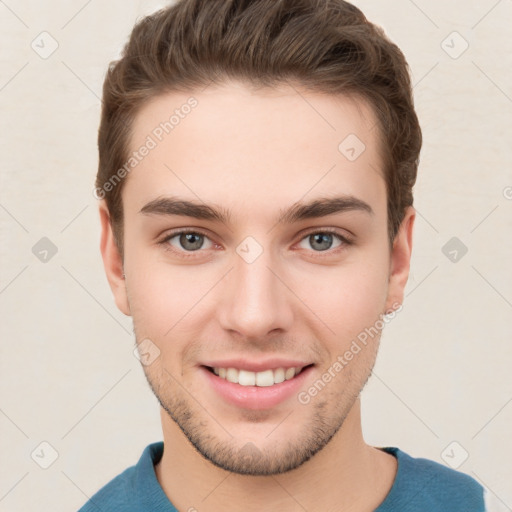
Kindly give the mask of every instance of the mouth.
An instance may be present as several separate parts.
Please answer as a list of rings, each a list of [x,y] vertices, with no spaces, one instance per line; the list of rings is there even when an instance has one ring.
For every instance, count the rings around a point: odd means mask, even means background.
[[[209,372],[233,384],[238,384],[241,386],[271,387],[293,379],[307,369],[314,365],[310,364],[305,366],[295,366],[270,368],[260,371],[253,371],[232,367],[204,366]]]
[[[205,393],[213,393],[210,399],[215,400],[219,397],[223,402],[240,409],[268,410],[281,404],[287,403],[291,406],[293,397],[297,395],[310,379],[316,365],[308,361],[278,357],[257,361],[243,358],[204,361],[198,366],[205,389]]]

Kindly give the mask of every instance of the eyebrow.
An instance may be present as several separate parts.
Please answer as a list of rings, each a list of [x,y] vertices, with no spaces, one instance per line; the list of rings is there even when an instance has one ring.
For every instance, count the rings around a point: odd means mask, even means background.
[[[296,202],[290,208],[280,211],[280,223],[291,224],[302,220],[322,217],[334,214],[355,211],[360,211],[374,216],[373,210],[369,204],[351,195],[328,198],[320,198],[307,203]],[[173,197],[161,197],[147,203],[139,212],[148,215],[162,215],[169,216],[174,215],[192,217],[197,219],[217,221],[222,223],[229,224],[231,217],[231,211],[221,207]]]

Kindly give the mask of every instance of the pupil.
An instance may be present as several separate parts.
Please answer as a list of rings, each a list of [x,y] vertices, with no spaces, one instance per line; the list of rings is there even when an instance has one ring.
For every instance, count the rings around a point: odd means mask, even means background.
[[[195,250],[199,249],[202,245],[202,235],[191,233],[181,234],[180,241],[181,245],[185,248],[191,250]]]
[[[326,250],[330,248],[332,244],[332,235],[328,233],[319,233],[312,236],[313,240],[312,246],[315,246],[316,242],[320,243],[320,247],[316,247],[321,251]]]

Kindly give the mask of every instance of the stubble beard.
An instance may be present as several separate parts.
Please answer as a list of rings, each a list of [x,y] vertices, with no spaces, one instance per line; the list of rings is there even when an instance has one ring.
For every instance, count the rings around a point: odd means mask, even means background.
[[[371,374],[375,360],[374,358],[364,375],[362,384],[349,392],[346,387],[322,400],[320,396],[315,397],[315,401],[299,406],[311,408],[311,412],[299,435],[283,443],[278,444],[270,442],[272,434],[268,436],[269,444],[259,447],[250,442],[245,442],[231,435],[222,425],[221,421],[215,419],[170,375],[165,378],[167,372],[164,368],[160,375],[146,367],[144,369],[147,381],[162,407],[199,454],[216,466],[230,472],[242,475],[259,476],[269,476],[281,474],[298,468],[327,446],[342,426],[347,416]],[[253,424],[261,421],[269,414],[264,411],[245,411],[245,419]],[[277,428],[285,428],[288,421],[293,421],[293,412]],[[212,434],[213,431],[219,431],[219,427],[223,433],[222,437]],[[339,404],[333,411],[329,412],[329,406],[334,403]]]

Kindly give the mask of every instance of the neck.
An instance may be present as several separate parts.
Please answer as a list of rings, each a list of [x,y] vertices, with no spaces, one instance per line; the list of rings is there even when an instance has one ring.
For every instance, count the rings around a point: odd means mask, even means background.
[[[349,510],[353,512],[373,511],[385,498],[392,486],[396,474],[397,464],[393,456],[366,444],[362,436],[359,398],[355,403],[340,429],[325,448],[297,469],[274,476],[251,476],[234,474],[217,467],[200,455],[165,411],[161,411],[164,440],[164,452],[160,462],[155,468],[157,478],[164,491],[176,508],[183,511],[222,512],[273,510],[288,512],[303,510],[329,512]]]

